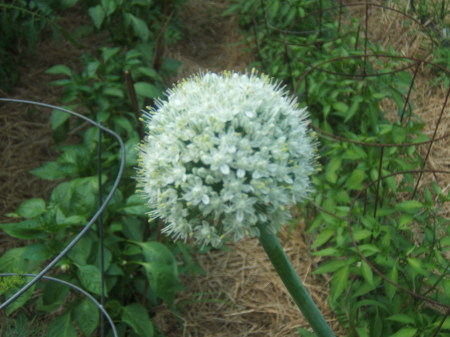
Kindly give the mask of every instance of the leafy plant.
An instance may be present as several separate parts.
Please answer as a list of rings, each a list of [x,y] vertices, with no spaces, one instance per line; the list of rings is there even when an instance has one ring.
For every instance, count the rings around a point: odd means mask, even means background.
[[[180,274],[195,273],[200,270],[191,257],[191,249],[181,243],[173,244],[165,242],[160,236],[158,222],[147,222],[144,201],[135,193],[134,168],[136,164],[136,147],[140,140],[138,116],[127,95],[129,91],[124,79],[124,71],[128,71],[133,78],[138,107],[142,107],[146,101],[162,96],[164,77],[175,72],[180,63],[172,59],[162,59],[159,68],[155,70],[153,56],[157,45],[149,38],[162,32],[162,27],[173,30],[161,43],[177,38],[181,33],[167,21],[167,17],[160,10],[164,2],[154,2],[150,7],[148,1],[100,1],[91,5],[89,12],[95,23],[95,10],[106,9],[104,18],[98,29],[115,27],[107,46],[99,46],[97,53],[82,55],[84,69],[78,72],[62,64],[51,67],[47,73],[60,77],[52,83],[63,87],[64,93],[61,100],[71,108],[83,110],[87,116],[100,122],[123,136],[127,153],[124,172],[120,186],[102,217],[104,241],[103,249],[98,233],[100,222],[95,230],[89,231],[53,270],[52,276],[72,283],[98,297],[102,297],[101,249],[103,253],[105,302],[104,306],[116,323],[120,335],[162,336],[150,319],[160,305],[166,305],[178,316],[174,296],[183,289],[179,280]],[[31,173],[40,178],[58,183],[47,200],[36,198],[24,201],[14,213],[8,214],[15,222],[0,225],[0,229],[10,236],[25,241],[24,245],[7,251],[0,258],[0,272],[36,273],[64,248],[98,209],[98,195],[110,191],[120,160],[116,144],[110,139],[99,135],[99,130],[71,117],[65,113],[54,111],[51,118],[52,131],[60,154],[59,158],[35,169]],[[9,306],[8,315],[22,315],[24,305],[30,306],[41,315],[59,313],[46,329],[47,336],[74,336],[77,330],[88,336],[94,335],[100,324],[98,309],[91,302],[58,283],[43,281]],[[129,18],[135,18],[138,23],[151,19],[156,24],[147,26],[150,36],[144,39],[139,28],[143,25],[130,23]],[[8,298],[18,287],[5,282],[3,297]],[[98,172],[97,154],[99,144],[101,148],[102,173]],[[115,30],[122,18],[125,31]],[[177,3],[173,2],[170,8],[175,16]],[[37,298],[31,295],[37,290],[43,295]],[[134,32],[128,40],[130,29]],[[124,18],[119,14],[126,10]]]
[[[448,335],[445,312],[449,306],[447,286],[449,280],[447,255],[448,248],[440,243],[448,240],[447,220],[439,212],[439,207],[447,202],[449,197],[435,186],[416,191],[416,175],[410,173],[423,167],[423,161],[412,144],[429,140],[422,132],[423,122],[413,114],[414,102],[406,101],[411,84],[414,64],[398,56],[388,47],[384,49],[371,41],[366,41],[358,28],[362,24],[355,20],[336,21],[345,14],[335,5],[335,10],[318,10],[334,6],[324,1],[243,1],[235,0],[228,13],[237,12],[258,57],[254,66],[283,81],[301,97],[300,102],[310,110],[314,125],[328,134],[321,141],[320,155],[324,170],[313,177],[316,194],[310,206],[303,211],[307,214],[308,232],[313,238],[312,253],[323,261],[315,273],[331,275],[330,304],[350,336],[415,336]],[[299,333],[308,337],[308,332],[302,328]],[[376,144],[390,144],[387,148]],[[366,55],[361,48],[368,48]],[[396,114],[397,121],[391,121]]]

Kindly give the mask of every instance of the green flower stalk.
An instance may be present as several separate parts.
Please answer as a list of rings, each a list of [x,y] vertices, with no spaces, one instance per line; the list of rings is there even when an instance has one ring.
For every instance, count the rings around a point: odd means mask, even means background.
[[[278,83],[265,76],[225,72],[221,74],[207,73],[196,76],[181,82],[167,93],[167,99],[159,101],[155,110],[151,110],[146,114],[148,134],[140,146],[138,177],[138,186],[148,202],[150,219],[164,219],[165,226],[162,231],[174,239],[191,240],[202,246],[207,245],[218,247],[230,240],[238,241],[247,236],[259,238],[271,261],[296,302],[319,336],[334,336],[294,271],[276,238],[276,233],[291,217],[289,208],[307,198],[311,191],[310,177],[316,170],[317,142],[308,127],[309,123],[307,110],[299,108],[295,99]]]

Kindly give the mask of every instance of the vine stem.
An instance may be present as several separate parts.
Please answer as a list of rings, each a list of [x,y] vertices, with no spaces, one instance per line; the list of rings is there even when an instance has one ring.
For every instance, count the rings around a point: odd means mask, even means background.
[[[275,234],[270,232],[264,224],[257,224],[260,231],[259,240],[263,247],[271,262],[296,304],[307,320],[318,337],[335,337],[334,334],[303,284],[279,242]]]

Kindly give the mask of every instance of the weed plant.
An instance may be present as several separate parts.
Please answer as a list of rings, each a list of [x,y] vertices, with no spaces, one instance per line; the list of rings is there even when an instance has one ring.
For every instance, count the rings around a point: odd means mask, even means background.
[[[446,313],[450,304],[448,246],[450,238],[447,219],[440,215],[440,207],[450,199],[450,193],[443,193],[437,185],[432,183],[417,191],[415,170],[422,170],[424,163],[414,143],[429,140],[423,133],[423,121],[413,114],[414,102],[404,105],[412,79],[412,65],[408,59],[400,57],[391,50],[364,39],[359,28],[362,24],[355,19],[338,22],[339,12],[338,5],[330,1],[307,1],[303,0],[283,1],[235,1],[225,14],[239,13],[241,25],[248,36],[248,41],[254,45],[258,58],[254,66],[283,81],[300,96],[300,102],[308,106],[315,126],[334,137],[341,137],[342,141],[327,137],[321,139],[320,155],[324,170],[313,177],[316,193],[309,207],[304,208],[309,234],[312,238],[311,253],[322,261],[314,274],[328,274],[331,280],[329,304],[350,336],[450,336],[450,327]],[[384,108],[386,102],[390,102],[397,117],[394,123]],[[337,7],[335,11],[323,11],[321,16],[317,11],[333,6]],[[302,327],[299,331],[303,336],[311,335]],[[392,144],[388,147],[380,147],[375,144]],[[361,52],[365,47],[369,52],[365,54]]]

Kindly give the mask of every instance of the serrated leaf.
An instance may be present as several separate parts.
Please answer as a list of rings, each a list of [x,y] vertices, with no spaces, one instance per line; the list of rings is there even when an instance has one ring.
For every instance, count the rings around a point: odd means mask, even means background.
[[[317,235],[312,246],[313,250],[314,249],[319,247],[328,241],[332,236],[336,234],[336,231],[334,230],[323,230]]]
[[[97,295],[101,295],[101,279],[100,272],[99,268],[93,265],[77,265],[78,270],[77,271],[77,275],[81,283],[86,290],[93,293]]]
[[[347,265],[338,270],[333,276],[331,284],[331,295],[334,300],[336,300],[342,293],[346,288],[349,280],[349,266]]]
[[[99,323],[99,310],[95,304],[87,298],[82,299],[73,310],[73,314],[74,320],[84,334],[84,336],[89,337],[92,333],[97,327]]]
[[[123,322],[129,325],[138,336],[143,337],[154,337],[154,327],[145,308],[141,304],[137,303],[134,303],[122,308],[122,313],[121,317]]]
[[[46,337],[77,337],[76,328],[72,325],[69,313],[65,313],[65,314],[52,320],[49,325],[47,332]]]
[[[20,205],[16,211],[16,215],[17,214],[21,217],[28,219],[35,217],[42,214],[46,211],[46,205],[45,201],[41,198],[33,198],[27,200],[20,204]]]
[[[138,82],[134,84],[134,87],[137,95],[153,99],[159,97],[161,94],[161,90],[159,89],[155,86],[151,84],[144,82]]]
[[[46,70],[45,73],[50,74],[61,74],[66,75],[70,77],[72,76],[72,71],[68,66],[61,64],[57,65],[56,65]]]

